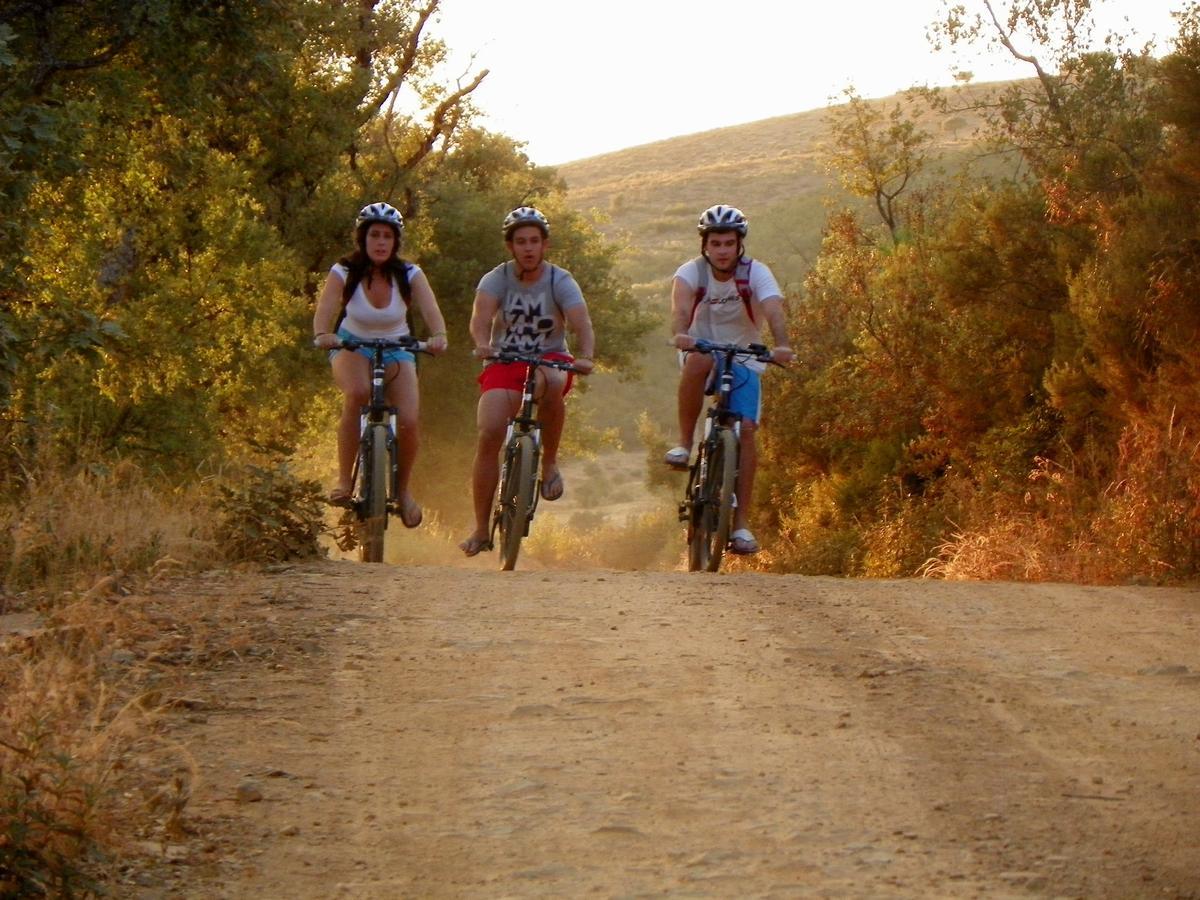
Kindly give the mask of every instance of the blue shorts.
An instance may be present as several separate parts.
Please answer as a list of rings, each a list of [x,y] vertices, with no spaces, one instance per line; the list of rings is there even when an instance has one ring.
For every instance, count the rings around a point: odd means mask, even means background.
[[[415,364],[415,355],[409,351],[397,348],[384,351],[384,360],[387,365],[406,362]],[[341,340],[359,340],[360,338],[341,327],[336,333]],[[358,348],[355,352],[365,357],[369,362],[373,363],[374,357],[374,351],[369,348]],[[341,352],[341,348],[330,350],[328,355],[331,363],[337,353]]]
[[[736,361],[733,365],[733,380],[729,403],[730,409],[740,415],[742,419],[757,425],[761,416],[761,388],[760,373]],[[714,388],[714,380],[716,369],[715,363],[706,386],[706,393],[711,393]],[[680,351],[679,357],[681,366],[689,351]]]
[[[741,364],[733,363],[733,381],[729,404],[732,411],[739,414],[744,421],[748,421],[756,425],[761,417],[761,390],[760,373]],[[710,388],[715,386],[710,384]]]

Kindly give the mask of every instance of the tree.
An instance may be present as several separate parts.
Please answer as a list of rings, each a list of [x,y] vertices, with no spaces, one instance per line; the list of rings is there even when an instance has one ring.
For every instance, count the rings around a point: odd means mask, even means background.
[[[844,188],[852,195],[871,200],[894,241],[898,241],[902,225],[900,198],[924,168],[929,135],[920,129],[901,104],[894,105],[885,114],[879,105],[866,102],[851,88],[844,92],[848,102],[831,110],[828,117],[833,141],[828,163],[837,173]]]
[[[293,431],[280,424],[302,406],[319,370],[298,339],[312,291],[371,184],[361,176],[374,164],[365,147],[387,122],[387,147],[417,147],[417,152],[392,157],[391,183],[414,193],[430,146],[447,147],[471,114],[468,97],[483,75],[449,88],[434,75],[445,48],[424,31],[438,1],[376,0],[332,5],[314,0],[252,0],[212,5],[169,0],[80,3],[9,3],[0,37],[3,187],[0,216],[10,238],[0,269],[0,367],[11,454],[28,453],[32,441],[56,434],[111,448],[170,451],[182,464],[224,446],[279,450]],[[401,90],[420,99],[402,123],[393,114]]]

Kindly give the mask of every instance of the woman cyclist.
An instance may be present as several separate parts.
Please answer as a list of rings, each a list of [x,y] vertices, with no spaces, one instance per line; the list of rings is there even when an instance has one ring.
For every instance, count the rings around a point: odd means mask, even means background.
[[[414,305],[431,332],[427,342],[430,353],[439,354],[447,348],[445,321],[426,277],[418,266],[399,257],[404,227],[400,212],[384,201],[366,205],[356,217],[353,252],[339,260],[329,272],[313,318],[314,346],[329,350],[334,381],[343,393],[343,406],[337,432],[338,480],[328,499],[332,504],[345,505],[351,498],[353,464],[358,451],[361,408],[370,401],[371,353],[365,349],[349,351],[338,348],[343,339],[394,339],[409,335],[408,310]],[[397,410],[399,516],[406,527],[416,527],[422,520],[422,510],[407,488],[419,441],[418,421],[419,393],[414,354],[399,349],[386,352],[386,401]]]

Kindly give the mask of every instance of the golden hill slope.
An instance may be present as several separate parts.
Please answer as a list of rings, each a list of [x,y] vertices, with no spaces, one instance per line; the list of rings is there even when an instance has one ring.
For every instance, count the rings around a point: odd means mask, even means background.
[[[678,264],[698,250],[694,227],[699,211],[716,203],[729,203],[744,210],[752,222],[750,253],[769,262],[783,281],[796,290],[816,252],[829,201],[841,205],[851,202],[825,170],[825,153],[830,141],[829,107],[678,137],[572,162],[557,168],[568,184],[570,202],[580,210],[595,210],[607,219],[605,229],[609,236],[629,243],[622,264],[634,285],[659,290]],[[939,151],[953,153],[973,144],[978,117],[960,113],[949,117],[922,110],[918,118]],[[887,108],[906,101],[902,93],[868,102]],[[994,90],[996,85],[977,85],[970,91]]]

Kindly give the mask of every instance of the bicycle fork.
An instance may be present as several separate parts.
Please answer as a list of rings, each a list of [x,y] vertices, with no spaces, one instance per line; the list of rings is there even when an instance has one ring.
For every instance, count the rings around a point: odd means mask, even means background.
[[[370,444],[370,428],[377,426],[387,427],[387,449],[389,456],[387,495],[391,503],[399,503],[398,486],[398,433],[397,410],[393,407],[386,407],[385,416],[382,420],[371,419],[371,406],[364,406],[360,413],[360,452],[356,458],[352,475],[352,483],[358,484],[358,474],[364,462],[366,449]]]
[[[706,496],[704,486],[707,482],[708,467],[711,461],[712,434],[716,415],[710,414],[705,419],[703,436],[700,445],[701,449],[690,471],[686,495],[684,501],[679,504],[678,511],[679,521],[687,523],[691,527],[704,504],[713,502],[713,498]],[[735,439],[735,445],[740,448],[740,420],[736,418],[725,427],[731,430]],[[736,511],[738,504],[736,488],[731,498],[732,506]],[[735,468],[735,473],[740,470],[740,463]]]
[[[512,419],[507,426],[497,488],[498,491],[492,517],[492,538],[501,520],[505,502],[505,487],[508,482],[509,470],[514,457],[512,449],[518,428],[531,437],[533,445],[533,462],[535,481],[532,501],[526,520],[522,526],[523,537],[528,535],[530,526],[540,498],[540,478],[537,474],[540,463],[541,444],[540,425],[537,421],[522,415]]]

